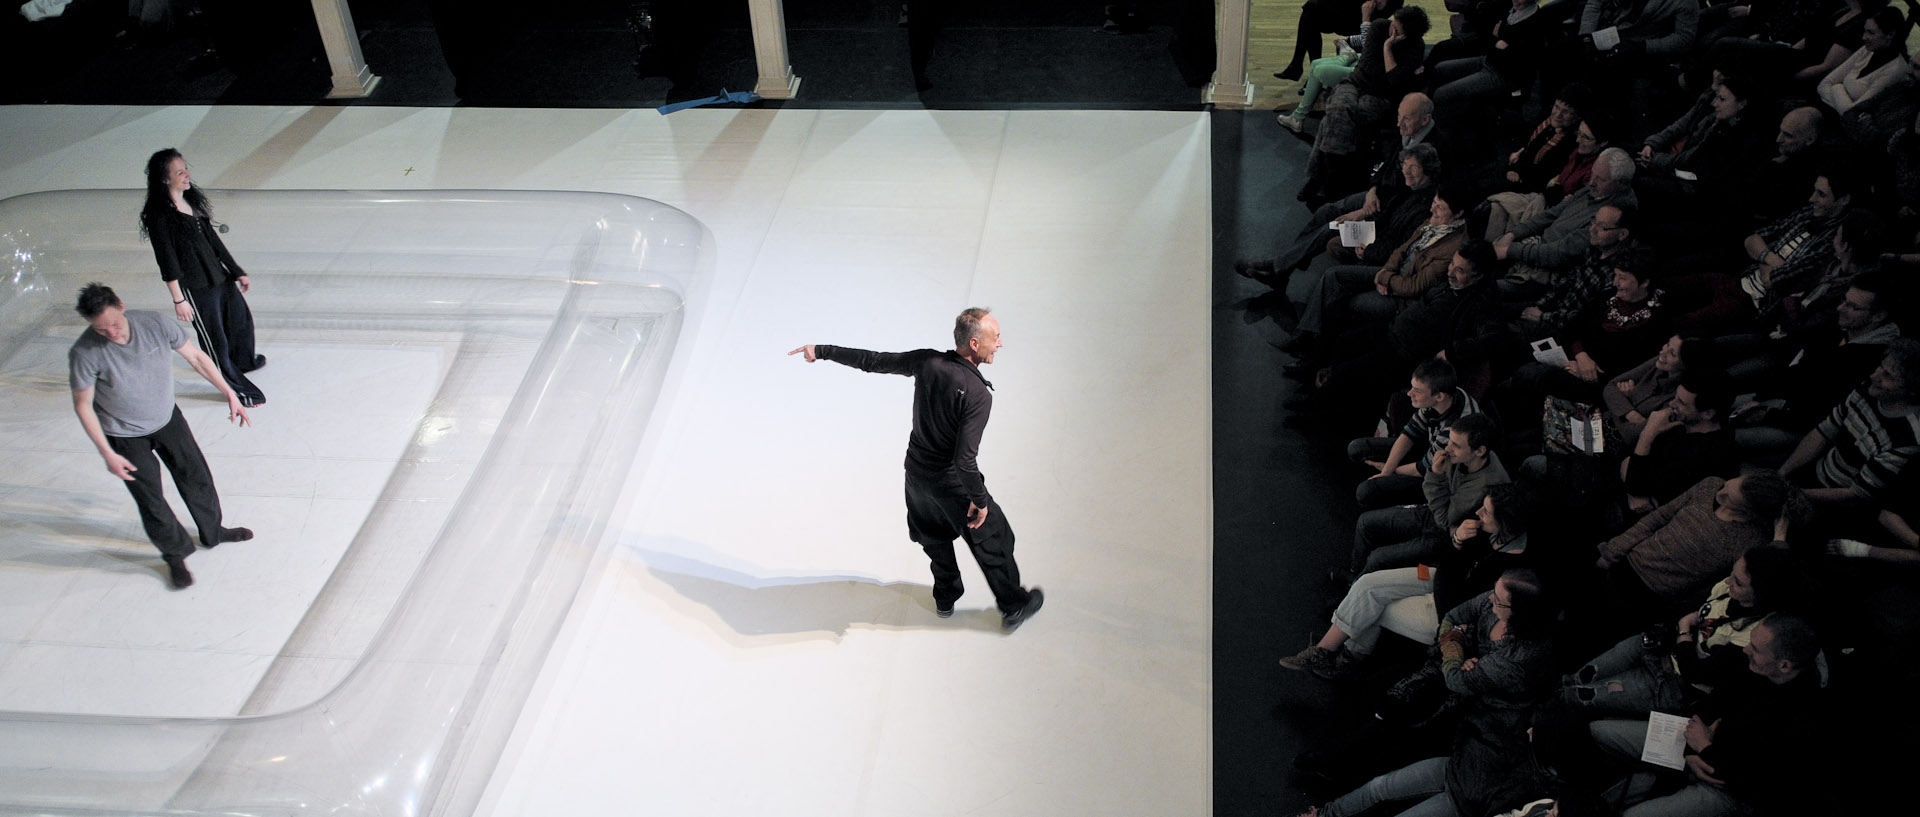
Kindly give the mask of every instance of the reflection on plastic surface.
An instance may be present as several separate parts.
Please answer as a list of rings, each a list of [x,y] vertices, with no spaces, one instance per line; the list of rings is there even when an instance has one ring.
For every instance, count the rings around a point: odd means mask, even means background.
[[[481,450],[452,511],[358,661],[332,689],[295,694],[305,673],[294,636],[241,714],[228,718],[140,718],[0,712],[0,813],[457,815],[471,813],[581,581],[640,443],[681,327],[684,298],[693,297],[711,266],[711,234],[695,218],[655,201],[605,194],[471,191],[440,192],[222,191],[215,198],[220,220],[235,226],[224,239],[251,272],[275,274],[274,291],[255,306],[316,331],[539,332],[537,347],[513,397],[489,417],[459,417],[460,400],[434,399],[382,497],[406,494],[410,480],[447,479],[435,469],[442,446],[465,444]],[[72,322],[71,293],[87,280],[152,284],[152,255],[135,230],[140,190],[44,192],[0,201],[0,361],[30,334]],[[382,538],[403,530],[399,522],[369,516],[328,585],[376,567]],[[348,603],[322,592],[301,627],[318,632]],[[442,391],[464,387],[451,374]]]

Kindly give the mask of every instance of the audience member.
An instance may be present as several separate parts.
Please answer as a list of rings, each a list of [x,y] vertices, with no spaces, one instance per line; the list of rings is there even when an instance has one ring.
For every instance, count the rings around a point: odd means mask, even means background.
[[[1368,325],[1383,322],[1419,301],[1426,291],[1443,282],[1448,264],[1465,240],[1467,188],[1462,185],[1440,185],[1429,207],[1430,219],[1389,255],[1383,265],[1340,265],[1329,268],[1314,278],[1298,320],[1297,331],[1282,350],[1302,357],[1301,370],[1317,370],[1330,352],[1318,342],[1347,328],[1350,320]]]
[[[1850,510],[1881,498],[1920,449],[1920,402],[1916,402],[1916,386],[1920,380],[1920,341],[1902,338],[1889,345],[1885,356],[1863,386],[1853,391],[1820,423],[1807,434],[1779,469],[1807,489],[1807,496],[1818,505]]]
[[[1340,578],[1347,583],[1360,574],[1396,567],[1409,567],[1427,561],[1437,542],[1468,520],[1474,519],[1491,487],[1512,481],[1493,448],[1498,430],[1491,417],[1482,413],[1458,417],[1447,430],[1448,442],[1433,456],[1421,484],[1426,504],[1377,508],[1364,512],[1356,523],[1349,575]]]
[[[1740,459],[1731,428],[1722,423],[1733,399],[1724,380],[1705,371],[1686,375],[1668,404],[1650,414],[1630,453],[1620,462],[1620,475],[1631,511],[1643,513],[1674,499],[1702,479],[1712,476],[1731,477],[1737,473]]]
[[[1622,150],[1611,148],[1599,155],[1585,194],[1569,196],[1558,204],[1512,227],[1493,244],[1498,258],[1514,262],[1500,282],[1500,289],[1511,298],[1518,299],[1536,296],[1549,288],[1558,275],[1583,259],[1590,242],[1589,225],[1602,206],[1630,207],[1638,204],[1632,186],[1635,171],[1631,157]]]
[[[1356,488],[1356,501],[1365,509],[1382,508],[1418,497],[1424,474],[1431,470],[1433,459],[1447,445],[1449,428],[1462,417],[1479,413],[1479,403],[1458,386],[1456,370],[1446,360],[1428,359],[1413,369],[1407,394],[1415,411],[1411,419],[1394,437],[1365,437],[1354,440],[1348,446],[1348,458],[1378,470]]]
[[[1821,678],[1814,664],[1820,648],[1813,628],[1804,618],[1773,612],[1753,627],[1744,648],[1748,671],[1734,681],[1718,685],[1694,710],[1684,733],[1686,770],[1684,775],[1659,772],[1640,761],[1650,725],[1644,720],[1600,720],[1590,725],[1591,736],[1603,753],[1636,764],[1635,771],[1613,789],[1613,799],[1625,806],[1620,817],[1656,817],[1660,815],[1727,815],[1751,813],[1762,804],[1777,813],[1805,813],[1823,798],[1814,784]],[[1661,784],[1663,778],[1683,783],[1676,792]]]
[[[1670,503],[1659,506],[1625,532],[1599,545],[1598,568],[1607,571],[1607,584],[1615,602],[1609,606],[1610,612],[1633,616],[1632,620],[1609,622],[1610,626],[1636,630],[1646,620],[1665,618],[1668,612],[1686,604],[1726,571],[1747,548],[1776,539],[1776,524],[1796,492],[1778,473],[1759,471],[1729,479],[1709,476]]]

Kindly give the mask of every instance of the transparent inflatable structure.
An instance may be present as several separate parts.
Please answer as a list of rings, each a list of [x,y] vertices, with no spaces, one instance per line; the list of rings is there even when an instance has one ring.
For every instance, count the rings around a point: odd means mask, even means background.
[[[374,344],[424,336],[450,350],[446,371],[379,495],[313,602],[244,704],[229,716],[135,717],[40,712],[0,712],[0,814],[465,815],[478,801],[605,530],[639,448],[681,330],[684,310],[711,268],[712,236],[695,218],[655,201],[607,194],[482,191],[216,191],[216,219],[233,227],[224,240],[251,273],[274,282],[250,297],[259,324],[317,339],[343,335]],[[156,299],[152,253],[134,228],[140,190],[39,192],[0,202],[0,364],[9,363],[29,338],[78,333],[72,293],[91,279]],[[406,502],[431,494],[447,502]]]

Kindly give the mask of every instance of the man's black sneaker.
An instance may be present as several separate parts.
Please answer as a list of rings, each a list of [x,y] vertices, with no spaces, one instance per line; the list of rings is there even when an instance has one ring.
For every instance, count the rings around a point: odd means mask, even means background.
[[[952,616],[954,612],[954,607],[952,602],[943,603],[936,600],[935,612],[938,617],[943,618],[947,618]]]
[[[1042,606],[1044,602],[1044,592],[1039,587],[1031,588],[1029,600],[1023,607],[1015,611],[1003,615],[1003,629],[1010,633],[1019,628],[1024,622],[1032,617]]]

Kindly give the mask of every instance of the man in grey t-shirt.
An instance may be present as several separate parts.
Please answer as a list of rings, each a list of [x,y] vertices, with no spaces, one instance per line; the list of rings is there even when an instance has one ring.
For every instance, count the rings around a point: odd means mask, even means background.
[[[194,582],[183,561],[196,547],[166,502],[159,466],[164,461],[195,522],[202,545],[209,547],[253,538],[248,528],[221,528],[221,508],[209,467],[174,399],[170,352],[176,352],[228,400],[230,420],[246,426],[250,421],[236,394],[227,384],[216,364],[197,347],[187,344],[187,335],[178,325],[152,312],[127,311],[113,289],[93,282],[82,289],[76,307],[91,328],[77,340],[69,351],[69,374],[75,413],[112,474],[125,482],[136,503],[148,537],[162,553],[174,588],[185,588]]]

